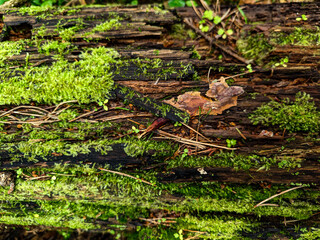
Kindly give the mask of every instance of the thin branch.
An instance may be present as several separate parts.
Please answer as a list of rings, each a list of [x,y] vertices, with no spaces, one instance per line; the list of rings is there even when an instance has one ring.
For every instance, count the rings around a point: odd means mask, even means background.
[[[18,106],[14,108],[1,114],[0,113],[0,117],[4,116],[15,111],[16,110],[22,108],[33,109],[37,109],[43,111],[47,113],[48,113],[50,112],[46,110],[39,107],[29,106]]]
[[[212,141],[203,135],[198,131],[194,129],[188,125],[182,122],[181,122],[183,125],[196,133],[209,142],[213,142]]]
[[[67,101],[59,103],[55,108],[52,113],[52,114],[56,112],[59,107],[65,104],[78,102],[78,100],[69,100],[71,101]]]
[[[88,116],[97,111],[95,110],[91,110],[93,111],[88,112],[77,117],[69,121],[69,122],[73,122],[77,120],[86,116]]]
[[[153,117],[154,115],[150,113],[139,113],[137,114],[126,114],[117,116],[113,116],[104,118],[96,119],[96,121],[100,120],[101,121],[111,121],[121,119],[136,117]]]
[[[305,187],[306,186],[299,186],[289,189],[286,190],[281,192],[278,194],[276,194],[266,199],[254,206],[254,208],[261,206],[261,205],[270,200],[286,193],[297,189]]]
[[[245,140],[247,139],[240,130],[236,127],[237,128],[235,128],[241,137]]]
[[[240,56],[223,46],[219,44],[212,38],[207,35],[195,26],[193,24],[190,19],[184,19],[184,22],[190,27],[198,34],[205,38],[211,45],[214,45],[229,55],[246,64],[249,64],[250,62],[251,61],[247,60]]]
[[[149,182],[142,179],[137,178],[131,175],[119,172],[106,169],[100,168],[99,169],[99,170],[108,172],[116,174],[123,176],[124,176],[138,180],[152,186],[155,186],[155,184]]]
[[[187,144],[187,145],[200,146],[201,146],[203,149],[205,145],[206,146],[218,148],[229,150],[235,150],[238,148],[230,148],[223,146],[216,145],[214,144],[199,142],[195,141],[185,138],[179,137],[175,135],[165,132],[161,130],[157,130],[157,132],[161,135],[165,136],[172,139],[173,140]]]

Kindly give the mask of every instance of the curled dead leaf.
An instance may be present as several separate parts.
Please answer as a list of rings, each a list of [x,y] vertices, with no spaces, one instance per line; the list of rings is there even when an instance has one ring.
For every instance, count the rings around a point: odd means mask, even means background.
[[[222,77],[219,82],[214,82],[209,85],[209,89],[206,93],[206,97],[202,96],[200,92],[187,92],[183,94],[178,96],[177,101],[173,98],[165,102],[179,109],[188,112],[192,116],[196,116],[200,114],[206,114],[213,115],[222,114],[223,111],[237,105],[237,100],[238,96],[244,93],[243,87],[235,86],[229,87],[225,81],[226,80]],[[214,102],[211,98],[215,99]]]

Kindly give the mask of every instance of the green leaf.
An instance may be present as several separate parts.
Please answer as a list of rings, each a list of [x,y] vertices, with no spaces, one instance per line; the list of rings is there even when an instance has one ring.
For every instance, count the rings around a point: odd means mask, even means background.
[[[202,32],[208,32],[209,30],[209,26],[206,26],[200,25],[200,30],[201,28]]]
[[[238,8],[237,6],[238,10],[243,17],[245,21],[245,24],[249,23],[248,22],[247,18],[243,10],[238,6]]]
[[[0,5],[4,4],[7,0],[0,0]]]
[[[185,5],[185,1],[183,0],[169,0],[168,4],[169,6],[170,7],[174,7],[172,8],[179,7],[184,7]]]
[[[232,35],[233,34],[233,30],[232,29],[228,29],[226,32],[227,35]]]
[[[307,19],[306,15],[302,14],[304,15],[301,15],[302,20],[306,21],[308,18]]]
[[[138,5],[138,0],[132,0],[130,4],[131,5],[135,6]]]
[[[42,7],[51,6],[49,7],[53,6],[53,2],[50,0],[46,1],[44,1],[41,5]]]
[[[194,5],[196,8],[198,6],[197,2],[196,2],[192,0],[188,0],[190,1],[186,1],[186,5],[189,7],[191,7]],[[193,2],[193,5],[192,4]]]
[[[214,19],[213,12],[214,11],[210,11],[206,10],[203,15],[202,18],[210,20],[210,21]]]
[[[295,21],[301,21],[303,19],[299,17],[295,19],[297,20]]]
[[[225,29],[220,28],[218,31],[218,35],[223,35],[225,31],[223,30]]]
[[[216,24],[216,25],[220,23],[221,21],[221,17],[219,16],[215,16],[213,20],[214,24]]]

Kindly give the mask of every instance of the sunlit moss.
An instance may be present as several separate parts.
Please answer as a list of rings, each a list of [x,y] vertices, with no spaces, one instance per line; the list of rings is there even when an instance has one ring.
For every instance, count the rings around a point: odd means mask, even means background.
[[[10,42],[6,41],[4,42],[0,42],[0,67],[5,67],[7,63],[6,62],[9,58],[15,55],[19,55],[21,52],[25,47],[22,41]]]
[[[301,165],[301,160],[293,158],[287,157],[288,158],[267,157],[255,155],[247,155],[249,156],[233,153],[235,152],[220,152],[222,153],[217,153],[212,156],[184,156],[182,155],[174,159],[168,160],[168,168],[183,167],[231,167],[237,170],[248,170],[254,168],[258,170],[268,170],[272,167],[277,167],[286,169],[290,169],[299,168]]]
[[[113,86],[113,64],[118,63],[118,53],[112,49],[100,47],[95,49],[89,49],[81,54],[80,61],[71,63],[64,59],[60,59],[52,64],[52,66],[43,66],[36,68],[26,69],[22,75],[17,69],[12,73],[12,77],[5,75],[1,75],[0,92],[0,105],[11,104],[27,104],[34,102],[45,104],[56,104],[65,101],[76,100],[80,103],[84,103],[97,102],[103,99],[107,98],[109,92]]]

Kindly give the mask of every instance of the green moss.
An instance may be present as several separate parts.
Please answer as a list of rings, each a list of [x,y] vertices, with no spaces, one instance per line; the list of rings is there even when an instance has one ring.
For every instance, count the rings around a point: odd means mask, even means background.
[[[259,224],[253,224],[249,221],[244,218],[221,217],[215,216],[217,217],[205,217],[201,218],[193,216],[187,215],[184,217],[178,219],[178,228],[182,229],[195,230],[201,229],[201,231],[207,233],[202,234],[201,237],[203,239],[244,239],[240,232],[251,232],[253,228]]]
[[[172,37],[175,39],[182,40],[186,40],[186,36],[189,36],[187,37],[193,40],[196,39],[197,35],[196,34],[193,30],[188,30],[184,24],[175,24],[171,26],[170,35]]]
[[[222,152],[216,154],[212,156],[180,156],[174,159],[168,160],[168,168],[183,167],[190,167],[188,168],[197,167],[229,167],[233,168],[237,170],[248,170],[254,168],[258,170],[268,170],[272,167],[277,167],[287,169],[299,168],[302,161],[294,158],[272,158],[264,157],[256,155],[247,155],[236,154],[233,152]]]
[[[278,126],[282,130],[286,129],[289,132],[313,132],[315,133],[320,131],[320,113],[317,109],[309,94],[304,93],[300,92],[296,94],[296,98],[294,102],[290,102],[289,99],[285,99],[281,102],[272,101],[268,103],[263,105],[254,111],[252,115],[248,116],[254,125],[261,124],[267,126]]]
[[[38,50],[40,52],[38,53],[43,53],[49,56],[50,55],[57,54],[62,56],[67,54],[76,49],[76,47],[69,42],[50,41],[48,40],[41,44],[41,45]]]
[[[176,78],[180,79],[184,78],[189,75],[195,75],[194,70],[191,64],[184,65],[183,63],[177,64],[171,61],[172,62],[166,62],[158,58],[153,59],[142,58],[132,59],[123,61],[124,66],[130,67],[134,66],[136,68],[133,74],[138,78],[145,78],[149,80],[155,80],[162,79],[166,80],[172,78]]]
[[[110,18],[111,17],[113,18],[102,23],[97,25],[90,31],[85,33],[85,36],[88,36],[95,33],[96,32],[105,32],[111,30],[117,30],[121,26],[121,22],[122,18],[118,16],[119,15],[112,13],[114,14],[110,14]]]
[[[306,46],[310,46],[319,45],[320,43],[320,31],[318,27],[315,28],[317,29],[308,29],[304,28],[296,27],[293,32],[271,32],[270,37],[269,35],[270,42],[271,44],[284,45],[293,45]]]
[[[255,204],[275,194],[288,188],[288,186],[272,185],[270,189],[252,185],[246,186],[232,184],[222,187],[221,183],[210,182],[194,183],[162,184],[156,180],[155,173],[135,171],[134,176],[138,177],[138,180],[115,174],[97,170],[86,165],[56,165],[52,168],[39,168],[21,169],[17,171],[18,177],[15,191],[8,196],[6,188],[0,188],[0,197],[2,217],[1,222],[9,224],[28,225],[37,225],[87,229],[110,228],[122,230],[126,228],[126,222],[140,221],[139,218],[149,218],[151,212],[169,213],[176,215],[175,223],[165,229],[161,227],[152,229],[140,228],[132,236],[146,236],[151,232],[158,236],[169,240],[178,233],[186,237],[192,237],[194,233],[180,230],[185,229],[206,232],[203,237],[209,239],[221,238],[226,239],[241,239],[242,232],[250,232],[257,226],[243,216],[238,216],[234,213],[251,215],[251,219],[255,216],[282,216],[299,219],[306,219],[319,210],[317,203],[299,201],[299,199],[318,199],[319,195],[318,191],[299,189],[272,199],[269,203],[277,203],[280,207],[266,207],[254,208]],[[43,179],[25,180],[20,177],[35,175],[36,174]],[[156,184],[151,186],[138,181],[143,179]],[[159,220],[164,221],[166,214]],[[107,223],[111,217],[113,223]],[[170,194],[177,196],[170,199]],[[121,170],[121,172],[132,173]]]
[[[308,231],[309,230],[304,231],[306,230],[301,231],[303,232],[299,238],[298,240],[313,240],[320,239],[320,229],[318,228],[312,228]],[[302,230],[301,228],[300,230]]]
[[[42,14],[46,14],[42,16],[46,16],[50,14],[49,12],[54,9],[53,7],[49,6],[45,6],[41,7],[37,6],[32,6],[28,7],[23,7],[19,8],[19,14],[24,15],[29,15],[33,16],[37,15],[38,16]]]
[[[64,14],[69,15],[73,15],[81,11],[81,9],[73,9],[66,7],[62,7],[56,8],[46,5],[48,6],[37,6],[23,7],[19,8],[18,13],[20,15],[26,15],[35,16],[38,18],[43,19],[47,19],[56,15],[60,15]],[[12,11],[16,11],[17,10],[10,10]]]
[[[239,51],[246,59],[251,59],[255,60],[258,64],[262,64],[263,60],[273,49],[272,45],[271,45],[263,34],[255,34],[257,35],[244,36],[238,39],[236,44]]]
[[[132,137],[125,137],[118,140],[113,140],[108,137],[117,132],[117,124],[113,124],[109,122],[93,123],[79,123],[73,122],[69,123],[68,121],[78,116],[78,112],[73,109],[66,109],[58,117],[61,121],[53,124],[46,124],[46,130],[39,128],[34,128],[29,124],[23,124],[21,130],[12,134],[0,133],[0,142],[2,150],[7,152],[13,161],[19,161],[23,159],[36,162],[47,158],[53,155],[62,154],[66,156],[76,156],[79,154],[88,154],[93,150],[105,154],[112,150],[112,145],[117,144],[126,144],[124,149],[128,156],[137,157],[141,156],[145,154],[151,155],[156,159],[172,156],[177,147],[165,142],[161,142],[149,140],[139,140]]]
[[[111,49],[101,47],[94,49],[89,49],[81,54],[79,62],[70,63],[62,58],[52,64],[52,66],[45,66],[34,68],[26,69],[22,76],[17,69],[12,73],[13,77],[9,77],[6,69],[0,69],[2,73],[0,87],[0,105],[11,104],[28,104],[32,102],[44,104],[56,104],[63,101],[76,100],[80,103],[85,103],[96,102],[106,98],[113,86],[112,71],[112,65],[119,62],[117,52]]]
[[[10,42],[6,41],[4,42],[0,42],[0,68],[5,67],[7,64],[7,60],[11,57],[15,55],[19,55],[21,52],[25,47],[22,41]]]

